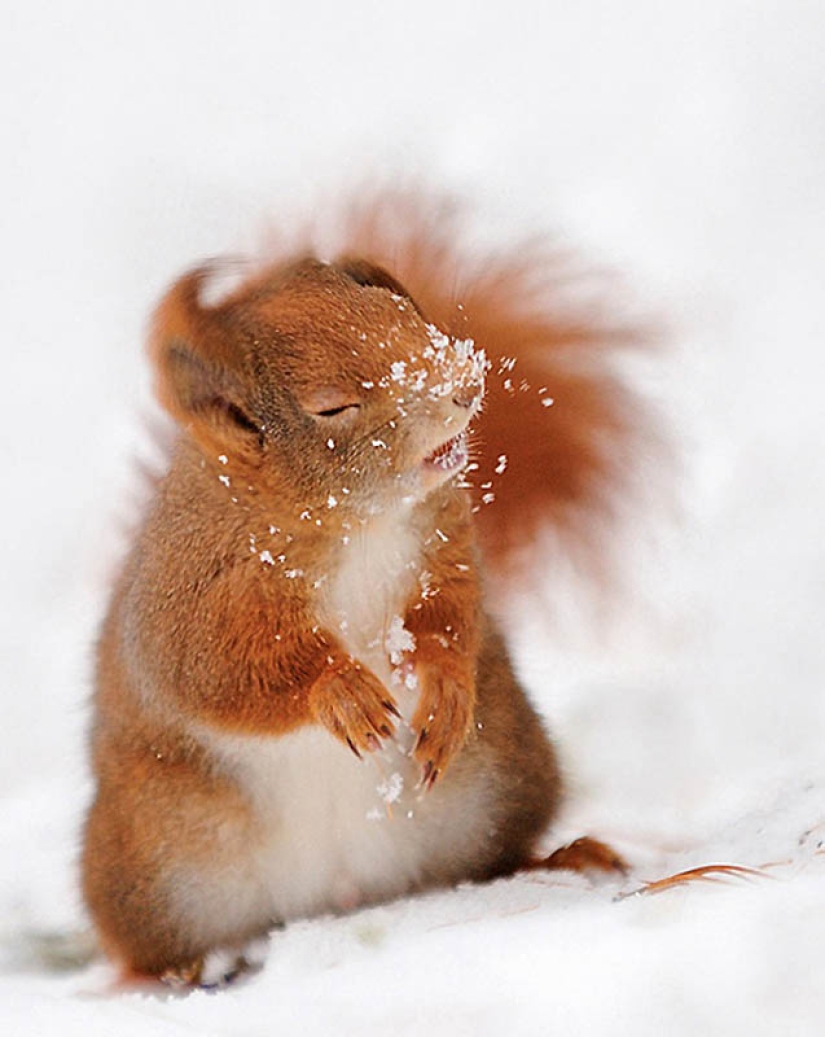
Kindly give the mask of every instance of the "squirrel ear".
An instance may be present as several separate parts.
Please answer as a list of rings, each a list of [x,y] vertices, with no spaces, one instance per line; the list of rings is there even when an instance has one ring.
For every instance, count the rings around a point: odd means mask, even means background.
[[[245,388],[244,359],[220,309],[204,306],[200,300],[201,287],[214,268],[207,264],[182,277],[166,295],[156,311],[149,343],[149,354],[155,370],[155,391],[160,402],[178,422],[192,431],[198,439],[207,441],[212,445],[224,445],[229,440],[240,441],[248,446],[260,444],[262,425],[256,418]]]
[[[335,264],[339,270],[347,275],[358,284],[365,287],[374,287],[387,289],[409,301],[420,314],[420,309],[407,290],[395,277],[382,267],[363,259],[344,257]]]

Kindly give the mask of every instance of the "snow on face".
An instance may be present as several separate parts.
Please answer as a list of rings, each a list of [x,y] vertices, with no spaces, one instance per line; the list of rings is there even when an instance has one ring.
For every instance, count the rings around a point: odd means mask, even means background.
[[[450,337],[433,324],[426,324],[426,330],[429,341],[418,356],[413,355],[407,360],[397,360],[390,363],[389,373],[381,378],[377,383],[381,388],[410,390],[414,394],[426,393],[429,398],[436,399],[450,395],[458,389],[470,385],[483,385],[485,375],[491,366],[483,349],[477,348],[472,338],[460,339]],[[376,384],[371,381],[364,381],[364,388],[371,388]]]

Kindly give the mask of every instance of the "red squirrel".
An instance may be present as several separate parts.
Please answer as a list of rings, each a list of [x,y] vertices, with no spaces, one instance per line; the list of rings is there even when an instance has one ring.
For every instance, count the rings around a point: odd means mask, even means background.
[[[184,275],[159,304],[148,345],[159,400],[179,426],[166,475],[160,480],[114,589],[98,645],[92,748],[96,793],[84,830],[82,877],[84,897],[104,951],[128,973],[198,984],[228,978],[244,965],[246,946],[283,922],[469,880],[485,880],[530,866],[562,797],[558,761],[542,722],[521,689],[489,606],[489,587],[518,566],[523,541],[543,521],[582,535],[610,505],[609,487],[622,481],[616,454],[638,427],[633,395],[612,372],[609,348],[623,337],[559,312],[552,289],[556,272],[534,249],[463,268],[452,225],[416,202],[365,206],[348,228],[339,258],[325,263],[310,255],[267,264],[217,303],[203,301],[209,266]]]

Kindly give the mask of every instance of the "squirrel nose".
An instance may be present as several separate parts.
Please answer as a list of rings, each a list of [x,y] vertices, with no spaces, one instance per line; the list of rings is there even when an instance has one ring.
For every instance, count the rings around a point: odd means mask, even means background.
[[[483,390],[483,386],[478,383],[470,383],[458,389],[454,394],[451,401],[457,406],[465,409],[473,406],[479,399]]]

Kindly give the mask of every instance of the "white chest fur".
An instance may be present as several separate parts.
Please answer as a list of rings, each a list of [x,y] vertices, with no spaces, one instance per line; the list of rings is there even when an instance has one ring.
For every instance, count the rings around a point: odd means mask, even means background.
[[[247,793],[257,816],[259,834],[244,863],[244,884],[251,880],[262,893],[261,907],[270,918],[285,920],[353,907],[360,903],[388,898],[415,887],[427,854],[428,839],[426,819],[433,811],[416,785],[419,772],[402,748],[393,742],[361,762],[325,730],[310,728],[272,739],[219,736],[211,739],[211,747],[240,787]]]
[[[457,860],[484,835],[489,799],[485,781],[470,789],[465,782],[445,782],[429,794],[419,788],[420,767],[409,755],[413,737],[407,722],[416,704],[416,693],[393,680],[392,648],[398,643],[399,626],[418,581],[420,565],[418,539],[406,523],[379,519],[353,536],[341,556],[341,563],[322,583],[316,605],[320,622],[337,637],[343,648],[366,664],[390,687],[406,720],[400,721],[396,737],[361,761],[329,733],[314,726],[272,739],[200,732],[223,772],[231,776],[248,798],[257,819],[253,845],[242,848],[243,865],[219,877],[212,915],[243,911],[243,918],[291,919],[400,895],[417,887],[435,862]]]
[[[405,607],[417,583],[420,566],[420,538],[410,526],[405,512],[391,517],[376,517],[367,525],[353,530],[347,544],[343,544],[338,567],[329,573],[320,589],[318,612],[322,625],[337,637],[345,650],[373,669],[384,682],[391,680],[390,650],[403,621]]]
[[[235,862],[212,875],[207,915],[202,898],[190,899],[185,882],[179,885],[179,910],[217,933],[235,924],[257,928],[271,923],[343,910],[403,895],[429,884],[428,874],[451,875],[456,862],[472,855],[488,835],[491,787],[480,772],[472,783],[446,780],[430,793],[419,788],[420,769],[397,738],[360,761],[326,731],[309,727],[290,735],[265,738],[200,733],[221,768],[247,796],[255,816],[254,833],[237,848]]]

